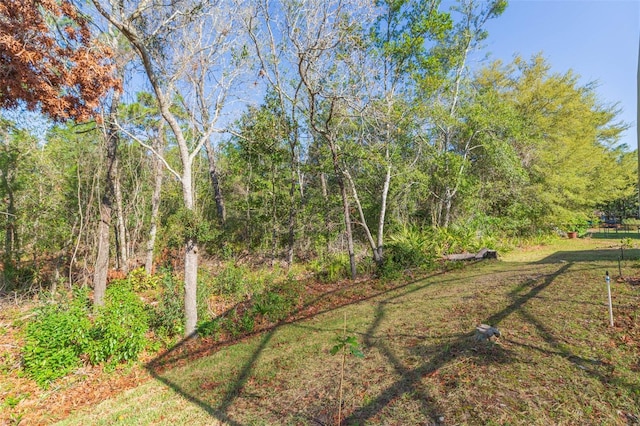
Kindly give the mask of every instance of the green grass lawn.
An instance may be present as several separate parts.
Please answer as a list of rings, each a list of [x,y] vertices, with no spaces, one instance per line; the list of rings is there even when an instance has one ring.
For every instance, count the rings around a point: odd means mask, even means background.
[[[618,273],[619,240],[595,239],[561,240],[552,245],[514,252],[499,260],[468,264],[463,269],[439,273],[370,299],[279,327],[191,361],[173,370],[153,372],[155,379],[61,422],[67,425],[138,425],[145,424],[230,425],[336,424],[341,357],[329,354],[337,336],[341,335],[346,311],[348,334],[357,336],[366,358],[347,357],[343,407],[344,424],[399,425],[440,424],[629,424],[640,421],[640,286],[615,281]],[[497,326],[503,335],[496,343],[475,341],[472,333],[479,322]],[[627,249],[621,267],[624,276],[636,276],[640,250]],[[604,275],[607,269],[613,277],[612,286],[616,327],[608,327],[607,296]]]

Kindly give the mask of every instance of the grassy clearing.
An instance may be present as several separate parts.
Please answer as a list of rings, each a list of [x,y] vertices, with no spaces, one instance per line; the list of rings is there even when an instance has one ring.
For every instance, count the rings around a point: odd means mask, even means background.
[[[302,424],[336,424],[340,357],[328,354],[341,330],[344,310],[348,318],[348,333],[357,335],[366,355],[365,359],[348,358],[344,402],[345,424],[628,424],[640,420],[640,286],[612,281],[617,328],[609,328],[603,271],[617,275],[618,240],[595,239],[562,241],[554,245],[510,254],[500,261],[469,265],[463,269],[434,275],[372,299],[334,310],[257,335],[166,372],[152,371],[156,379],[63,421],[64,425],[216,424],[249,425]],[[497,326],[504,335],[496,344],[476,342],[473,338],[474,326],[480,322]],[[621,265],[624,276],[637,276],[638,261],[625,260]],[[640,258],[639,250],[626,250],[625,259]]]

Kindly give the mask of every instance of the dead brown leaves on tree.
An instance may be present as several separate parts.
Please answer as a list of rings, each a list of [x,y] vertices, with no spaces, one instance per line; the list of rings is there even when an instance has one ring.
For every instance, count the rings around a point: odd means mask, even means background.
[[[33,110],[40,107],[42,111],[56,121],[71,119],[85,121],[95,116],[100,99],[111,89],[120,90],[120,83],[115,74],[115,69],[111,61],[113,54],[110,48],[94,39],[91,34],[88,20],[67,0],[5,0],[0,3],[0,108],[15,108],[21,100],[25,102],[28,109]]]

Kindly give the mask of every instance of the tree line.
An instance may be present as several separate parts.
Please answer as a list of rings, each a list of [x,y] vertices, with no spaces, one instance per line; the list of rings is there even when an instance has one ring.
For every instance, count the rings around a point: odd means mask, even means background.
[[[40,139],[3,113],[0,163],[1,225],[5,232],[1,291],[17,290],[38,283],[85,283],[94,286],[94,302],[100,306],[109,276],[143,265],[150,274],[159,263],[176,264],[182,271],[187,336],[195,331],[198,264],[203,253],[218,258],[248,255],[267,264],[295,264],[343,252],[348,259],[348,274],[354,279],[366,258],[379,270],[415,255],[399,246],[401,238],[440,239],[439,252],[469,248],[472,241],[537,235],[590,219],[596,209],[635,203],[637,167],[634,154],[617,142],[628,126],[618,120],[617,106],[598,99],[596,84],[583,84],[575,72],[554,73],[543,55],[469,67],[483,51],[487,21],[500,18],[507,1],[460,0],[447,9],[437,0],[355,0],[149,1],[93,0],[89,3],[40,0],[32,2],[7,1],[1,7],[0,54],[3,58],[0,98],[2,107],[34,109],[54,119],[56,124]]]

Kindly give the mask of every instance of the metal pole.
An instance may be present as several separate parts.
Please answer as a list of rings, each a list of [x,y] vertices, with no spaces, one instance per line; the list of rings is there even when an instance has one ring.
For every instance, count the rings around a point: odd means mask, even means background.
[[[610,319],[610,326],[613,327],[614,325],[613,315],[612,308],[612,302],[610,284],[610,278],[609,273],[607,270],[605,278],[607,286],[608,296],[609,313]]]

